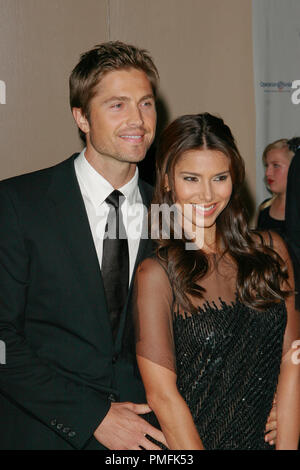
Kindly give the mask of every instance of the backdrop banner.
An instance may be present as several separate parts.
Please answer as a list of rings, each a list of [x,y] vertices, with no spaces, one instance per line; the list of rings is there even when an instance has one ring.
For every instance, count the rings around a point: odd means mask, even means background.
[[[253,0],[253,38],[254,72],[256,115],[256,196],[258,205],[269,196],[264,183],[264,170],[262,162],[262,154],[266,145],[278,139],[300,136],[300,101],[299,97],[300,77],[300,0]]]

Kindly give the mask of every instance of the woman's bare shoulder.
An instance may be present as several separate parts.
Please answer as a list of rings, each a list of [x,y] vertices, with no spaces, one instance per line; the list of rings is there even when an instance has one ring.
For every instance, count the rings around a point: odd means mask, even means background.
[[[139,264],[139,265],[137,269],[137,274],[140,276],[146,275],[147,276],[157,276],[161,279],[161,276],[168,277],[167,273],[167,269],[164,262],[160,260],[156,257],[150,257],[145,259]]]

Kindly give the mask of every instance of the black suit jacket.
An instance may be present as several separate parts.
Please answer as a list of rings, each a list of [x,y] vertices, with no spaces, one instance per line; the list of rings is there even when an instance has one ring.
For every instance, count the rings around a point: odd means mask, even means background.
[[[299,195],[300,175],[300,149],[298,149],[295,154],[291,162],[288,173],[287,188],[286,197],[285,216],[286,236],[289,247],[290,254],[293,262],[295,281],[295,286],[297,293],[295,297],[296,303],[296,308],[300,311],[300,199]]]
[[[13,178],[0,182],[0,338],[6,344],[6,364],[0,364],[0,449],[85,449],[104,448],[93,438],[93,432],[105,416],[112,401],[122,401],[145,402],[144,390],[137,371],[134,359],[123,340],[125,326],[130,329],[130,322],[126,320],[129,310],[131,287],[127,304],[124,308],[117,339],[113,342],[100,269],[84,204],[74,169],[75,154],[67,160],[51,168]],[[151,252],[151,240],[141,239],[136,265]],[[149,206],[153,189],[146,183],[139,181],[139,188],[145,205]],[[133,331],[126,331],[127,337],[132,337]]]

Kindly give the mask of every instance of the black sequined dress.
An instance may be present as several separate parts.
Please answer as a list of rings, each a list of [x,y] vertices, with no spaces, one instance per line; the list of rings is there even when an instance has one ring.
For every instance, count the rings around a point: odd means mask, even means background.
[[[174,319],[174,334],[177,363],[178,388],[190,408],[192,415],[205,449],[271,449],[272,447],[264,441],[265,425],[272,406],[280,368],[283,336],[286,320],[284,304],[277,304],[263,313],[251,310],[238,302],[227,304],[222,302],[220,307],[207,304],[195,315],[184,317],[178,314]]]
[[[209,274],[201,284],[206,290],[205,299],[197,308],[197,312],[192,314],[182,311],[174,300],[172,288],[165,271],[155,259],[145,260],[147,277],[138,275],[137,290],[137,307],[135,317],[137,353],[160,365],[176,372],[178,389],[189,407],[205,449],[251,450],[273,449],[264,439],[266,422],[271,409],[277,385],[281,360],[283,339],[287,318],[286,306],[283,301],[262,312],[247,307],[239,302],[236,295],[236,269],[224,259],[214,264]],[[159,425],[152,413],[148,418],[153,425]]]

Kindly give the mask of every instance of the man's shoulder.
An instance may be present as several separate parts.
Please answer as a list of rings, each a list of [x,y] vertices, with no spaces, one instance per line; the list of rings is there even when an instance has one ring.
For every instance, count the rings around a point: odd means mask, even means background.
[[[5,179],[0,182],[0,191],[8,191],[14,193],[20,193],[25,196],[26,193],[31,194],[37,192],[45,191],[49,186],[53,178],[60,173],[68,172],[72,168],[72,164],[74,160],[78,153],[77,153],[61,162],[50,167],[34,171],[16,176]]]

